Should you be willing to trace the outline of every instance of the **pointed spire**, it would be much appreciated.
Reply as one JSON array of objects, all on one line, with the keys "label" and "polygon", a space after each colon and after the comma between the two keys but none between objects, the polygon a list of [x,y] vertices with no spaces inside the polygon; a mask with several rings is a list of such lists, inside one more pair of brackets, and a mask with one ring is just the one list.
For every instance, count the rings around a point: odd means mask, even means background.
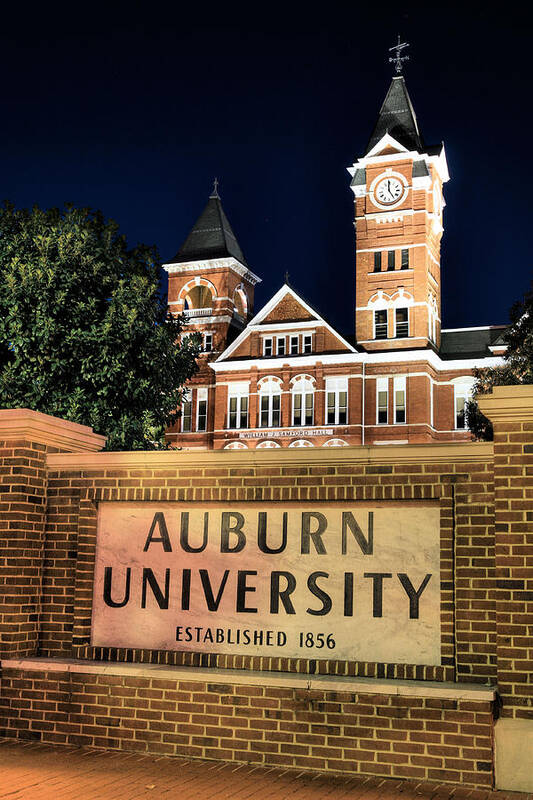
[{"label": "pointed spire", "polygon": [[416,150],[420,152],[423,148],[423,144],[414,110],[408,93],[404,77],[400,75],[392,78],[391,84],[382,106],[375,126],[364,154],[369,152],[381,139],[387,133],[409,150]]},{"label": "pointed spire", "polygon": [[215,178],[213,188],[206,205],[175,257],[167,263],[178,263],[201,260],[232,257],[245,266],[248,266],[241,248],[237,240],[222,206],[218,189],[219,181]]}]

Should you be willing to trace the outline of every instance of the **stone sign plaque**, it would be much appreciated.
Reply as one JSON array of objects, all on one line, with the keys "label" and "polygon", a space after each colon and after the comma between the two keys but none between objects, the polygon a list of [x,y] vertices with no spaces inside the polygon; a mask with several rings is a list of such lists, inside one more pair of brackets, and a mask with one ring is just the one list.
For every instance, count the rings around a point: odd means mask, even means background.
[{"label": "stone sign plaque", "polygon": [[102,502],[99,509],[91,643],[96,646],[241,654],[297,658],[318,658],[440,665],[440,533],[438,504],[346,503],[234,503],[214,504]]}]

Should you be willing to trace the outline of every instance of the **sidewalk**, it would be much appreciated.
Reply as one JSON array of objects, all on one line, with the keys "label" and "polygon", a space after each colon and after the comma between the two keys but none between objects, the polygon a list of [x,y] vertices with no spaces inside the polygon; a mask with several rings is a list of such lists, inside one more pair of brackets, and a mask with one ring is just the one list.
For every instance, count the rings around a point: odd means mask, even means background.
[{"label": "sidewalk", "polygon": [[310,773],[209,761],[199,761],[120,752],[61,747],[56,748],[46,745],[0,740],[0,800],[139,800],[143,798],[189,800],[348,800],[421,800],[426,798],[467,800],[533,800],[533,794],[494,792],[443,785],[428,784],[370,777],[349,777],[314,775]]}]

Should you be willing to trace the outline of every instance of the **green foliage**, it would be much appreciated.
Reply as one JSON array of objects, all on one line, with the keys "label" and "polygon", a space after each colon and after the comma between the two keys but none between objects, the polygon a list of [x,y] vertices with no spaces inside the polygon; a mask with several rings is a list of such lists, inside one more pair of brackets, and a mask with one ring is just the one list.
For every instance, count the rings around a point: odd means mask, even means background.
[{"label": "green foliage", "polygon": [[514,304],[510,312],[511,324],[503,336],[508,349],[503,357],[505,363],[499,367],[476,369],[474,373],[476,378],[472,400],[467,404],[466,411],[468,426],[477,439],[489,440],[493,438],[492,424],[481,412],[476,401],[477,397],[491,392],[494,386],[521,384],[533,384],[533,287],[525,295],[523,300]]},{"label": "green foliage", "polygon": [[78,208],[16,210],[8,203],[0,209],[0,408],[26,407],[83,424],[108,437],[107,450],[163,448],[165,428],[175,420],[184,382],[195,372],[199,344],[195,335],[176,345],[182,324],[168,315],[165,300],[158,292],[160,273],[155,249],[142,245],[129,249],[115,222],[105,220],[100,212]]}]

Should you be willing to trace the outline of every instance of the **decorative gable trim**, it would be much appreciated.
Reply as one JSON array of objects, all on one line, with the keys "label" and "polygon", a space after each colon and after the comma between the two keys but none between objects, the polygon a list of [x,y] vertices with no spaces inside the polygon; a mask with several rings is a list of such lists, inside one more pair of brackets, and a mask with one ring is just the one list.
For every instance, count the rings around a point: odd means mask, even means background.
[{"label": "decorative gable trim", "polygon": [[319,325],[324,327],[332,333],[346,348],[351,353],[356,353],[355,348],[350,344],[336,331],[302,298],[287,284],[284,284],[251,320],[242,332],[213,363],[218,363],[224,361],[234,353],[251,333],[260,330],[263,334],[267,329],[267,325],[261,325],[262,321],[272,312],[285,296],[290,295],[312,316],[313,320],[304,320],[300,323],[272,322],[268,323],[268,328],[275,327],[281,329],[287,325],[299,327],[305,327],[311,323],[315,327]]}]

